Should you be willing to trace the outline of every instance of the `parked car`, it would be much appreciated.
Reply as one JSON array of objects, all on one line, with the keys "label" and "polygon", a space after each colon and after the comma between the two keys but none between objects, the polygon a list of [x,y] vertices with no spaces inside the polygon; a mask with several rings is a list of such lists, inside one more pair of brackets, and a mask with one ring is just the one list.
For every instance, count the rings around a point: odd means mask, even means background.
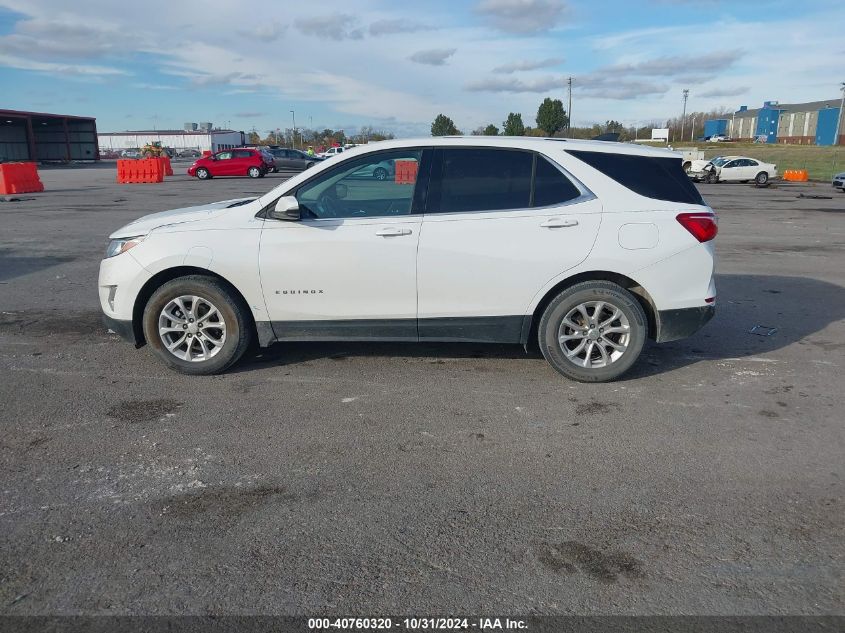
[{"label": "parked car", "polygon": [[835,188],[839,188],[845,194],[845,172],[841,172],[833,176],[832,185]]},{"label": "parked car", "polygon": [[124,158],[128,158],[133,159],[141,158],[141,152],[137,149],[127,149],[120,152],[120,156]]},{"label": "parked car", "polygon": [[382,181],[389,178],[392,179],[395,177],[395,160],[386,160],[379,163],[373,163],[363,166],[352,175],[356,177],[367,178],[373,178]]},{"label": "parked car", "polygon": [[303,170],[308,169],[324,159],[317,155],[310,155],[300,150],[284,148],[267,150],[274,160],[274,171],[285,170]]},{"label": "parked car", "polygon": [[[208,204],[145,216],[114,232],[100,267],[99,295],[107,326],[139,346],[146,342],[167,366],[187,374],[217,374],[234,364],[254,342],[263,347],[277,341],[325,340],[495,342],[527,345],[535,340],[552,367],[569,378],[587,382],[609,381],[632,368],[649,336],[658,342],[680,339],[698,331],[715,313],[714,246],[718,220],[684,173],[678,155],[665,150],[588,141],[503,137],[394,140],[352,150],[334,161],[326,161],[286,181],[260,197]],[[416,179],[364,181],[354,175],[363,169],[397,160],[420,162]]]},{"label": "parked car", "polygon": [[321,158],[326,159],[337,155],[345,151],[343,147],[337,146],[335,147],[330,147],[325,151],[318,154]]},{"label": "parked car", "polygon": [[264,177],[273,167],[272,158],[259,150],[248,148],[234,148],[236,149],[222,151],[215,154],[197,159],[187,170],[188,174],[202,180],[220,176],[248,176],[252,178]]},{"label": "parked car", "polygon": [[177,158],[198,158],[202,155],[200,151],[195,149],[184,149],[177,152],[176,155]]},{"label": "parked car", "polygon": [[709,183],[726,182],[754,182],[758,185],[766,185],[769,181],[777,176],[777,170],[776,165],[762,162],[752,158],[737,156],[724,156],[710,161],[703,169],[701,179]]},{"label": "parked car", "polygon": [[727,142],[731,140],[730,137],[723,135],[713,135],[709,137],[708,141],[712,143],[721,142]]}]

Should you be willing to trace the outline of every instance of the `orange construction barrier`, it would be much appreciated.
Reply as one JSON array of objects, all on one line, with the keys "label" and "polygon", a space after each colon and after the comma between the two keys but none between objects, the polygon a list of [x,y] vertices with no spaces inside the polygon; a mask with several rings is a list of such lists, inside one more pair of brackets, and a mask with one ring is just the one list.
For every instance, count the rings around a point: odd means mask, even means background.
[{"label": "orange construction barrier", "polygon": [[394,160],[395,170],[395,184],[413,184],[416,182],[418,170],[418,162],[409,160]]},{"label": "orange construction barrier", "polygon": [[37,165],[33,162],[23,162],[19,163],[6,163],[0,164],[0,194],[14,194],[40,192],[44,191],[44,187],[40,180],[37,170]]},{"label": "orange construction barrier", "polygon": [[165,170],[163,162],[157,158],[135,160],[131,159],[117,160],[117,182],[121,184],[152,183],[158,183],[163,182],[165,174]]},{"label": "orange construction barrier", "polygon": [[171,165],[170,158],[166,156],[156,158],[162,163],[163,170],[165,176],[173,176],[173,170]]},{"label": "orange construction barrier", "polygon": [[800,182],[808,182],[808,174],[807,170],[785,170],[782,175],[782,179],[787,181]]}]

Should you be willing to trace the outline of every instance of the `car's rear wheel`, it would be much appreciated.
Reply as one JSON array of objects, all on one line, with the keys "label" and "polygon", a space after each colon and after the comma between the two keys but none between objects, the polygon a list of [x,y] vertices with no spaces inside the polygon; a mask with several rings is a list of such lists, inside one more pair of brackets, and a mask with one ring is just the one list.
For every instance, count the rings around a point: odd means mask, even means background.
[{"label": "car's rear wheel", "polygon": [[387,179],[388,173],[386,169],[381,167],[379,167],[374,170],[373,175],[376,180],[383,181]]},{"label": "car's rear wheel", "polygon": [[617,284],[604,281],[587,281],[567,288],[551,301],[543,313],[538,329],[538,339],[542,353],[553,368],[568,378],[582,382],[604,382],[614,380],[630,369],[639,357],[645,342],[648,327],[644,310],[634,295]]},{"label": "car's rear wheel", "polygon": [[148,301],[143,314],[143,327],[145,338],[157,355],[171,368],[185,374],[204,375],[220,373],[239,360],[249,346],[252,338],[252,327],[247,308],[222,282],[212,277],[193,275],[170,280],[156,290]]},{"label": "car's rear wheel", "polygon": [[307,164],[306,162],[305,168],[306,170],[314,166],[315,163],[313,162],[308,162]]},{"label": "car's rear wheel", "polygon": [[251,178],[258,178],[260,177],[262,172],[260,168],[253,166],[248,169],[247,175]]},{"label": "car's rear wheel", "polygon": [[196,170],[195,174],[198,179],[203,180],[212,178],[210,172],[206,169],[201,167]]},{"label": "car's rear wheel", "polygon": [[769,179],[768,172],[761,172],[756,175],[755,180],[756,185],[760,186],[768,184]]}]

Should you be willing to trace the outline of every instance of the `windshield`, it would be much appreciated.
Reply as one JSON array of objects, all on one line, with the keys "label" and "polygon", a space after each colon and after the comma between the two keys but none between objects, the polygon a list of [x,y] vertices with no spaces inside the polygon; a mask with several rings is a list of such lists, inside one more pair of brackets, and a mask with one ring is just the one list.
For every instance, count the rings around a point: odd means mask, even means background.
[{"label": "windshield", "polygon": [[728,158],[724,157],[716,157],[710,160],[711,163],[716,166],[719,167],[723,166],[727,161],[728,163]]}]

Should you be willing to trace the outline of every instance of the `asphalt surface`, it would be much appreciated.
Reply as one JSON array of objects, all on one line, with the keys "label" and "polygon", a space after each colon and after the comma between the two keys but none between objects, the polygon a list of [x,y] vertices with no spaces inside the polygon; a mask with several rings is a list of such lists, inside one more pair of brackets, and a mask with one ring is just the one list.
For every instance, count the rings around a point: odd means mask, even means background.
[{"label": "asphalt surface", "polygon": [[[0,206],[0,614],[445,614],[453,613],[704,614],[841,614],[843,610],[843,419],[845,415],[845,196],[824,185],[701,185],[702,193],[720,215],[717,318],[690,340],[647,348],[635,370],[619,383],[579,385],[556,374],[536,352],[527,356],[518,345],[283,344],[219,377],[186,377],[164,370],[148,349],[135,350],[100,326],[95,278],[108,233],[141,214],[265,191],[282,178],[191,180],[181,174],[159,185],[115,185],[111,168],[42,170],[46,192]],[[777,329],[768,337],[749,332],[754,326]]]}]

